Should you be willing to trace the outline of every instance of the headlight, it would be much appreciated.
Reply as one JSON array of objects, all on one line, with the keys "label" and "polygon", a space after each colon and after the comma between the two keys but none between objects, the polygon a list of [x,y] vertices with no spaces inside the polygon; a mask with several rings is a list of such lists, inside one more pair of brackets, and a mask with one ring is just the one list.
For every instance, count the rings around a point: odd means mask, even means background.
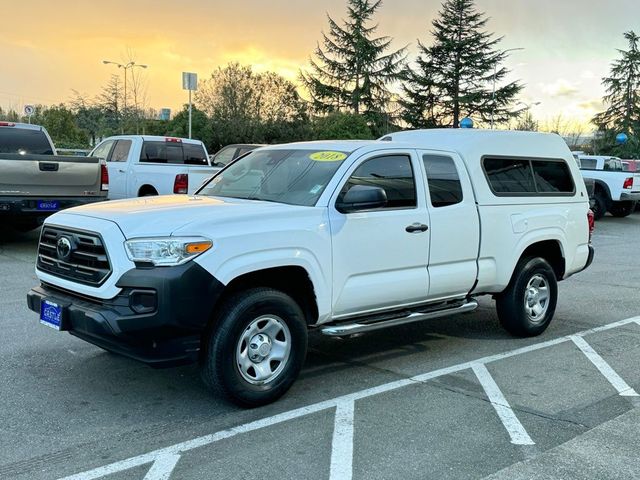
[{"label": "headlight", "polygon": [[209,239],[201,237],[163,237],[161,238],[144,238],[128,240],[125,243],[127,254],[130,260],[134,262],[148,262],[152,263],[156,266],[173,266],[182,264],[205,252],[213,247],[213,242]]}]

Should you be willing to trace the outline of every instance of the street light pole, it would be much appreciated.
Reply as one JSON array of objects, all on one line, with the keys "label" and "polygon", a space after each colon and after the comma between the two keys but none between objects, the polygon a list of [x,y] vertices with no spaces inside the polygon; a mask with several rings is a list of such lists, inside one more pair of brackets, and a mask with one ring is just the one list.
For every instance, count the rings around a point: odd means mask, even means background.
[{"label": "street light pole", "polygon": [[[129,61],[128,63],[124,64],[107,60],[103,60],[102,64],[110,64],[115,65],[119,68],[122,68],[124,71],[124,106],[123,111],[126,115],[127,107],[127,70],[132,69],[135,67],[143,68],[145,69],[149,67],[145,64],[137,64],[133,61]],[[136,125],[137,127],[137,120]]]},{"label": "street light pole", "polygon": [[492,93],[492,100],[491,121],[491,129],[494,130],[494,118],[496,98],[496,88],[497,66],[497,57],[505,54],[509,52],[524,50],[521,46],[517,48],[513,48],[505,50],[501,52],[496,55],[496,60],[494,63],[493,84]]}]

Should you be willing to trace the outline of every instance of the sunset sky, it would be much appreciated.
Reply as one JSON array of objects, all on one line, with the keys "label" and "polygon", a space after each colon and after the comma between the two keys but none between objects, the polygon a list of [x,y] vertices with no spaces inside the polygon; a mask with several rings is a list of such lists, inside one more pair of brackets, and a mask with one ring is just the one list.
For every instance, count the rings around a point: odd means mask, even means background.
[{"label": "sunset sky", "polygon": [[[147,85],[147,106],[154,108],[169,107],[175,111],[188,97],[181,87],[181,71],[194,71],[204,79],[218,66],[234,61],[253,65],[256,70],[270,69],[294,81],[327,26],[326,12],[337,20],[345,15],[345,0],[237,0],[233,1],[199,0],[168,1],[164,0],[112,0],[105,2],[30,0],[11,2],[7,1],[0,33],[0,106],[20,109],[26,103],[50,104],[69,101],[73,89],[90,96],[95,95],[117,69],[103,64],[101,60],[127,61],[127,51],[134,52],[135,61],[150,65],[144,74]],[[504,37],[501,47],[505,49],[521,47],[525,50],[512,53],[508,61],[513,79],[520,78],[526,85],[521,98],[526,103],[542,102],[531,111],[541,121],[561,114],[567,119],[585,123],[600,107],[602,92],[600,80],[617,54],[615,48],[626,48],[622,33],[630,28],[640,32],[640,0],[477,0],[478,7],[490,16],[488,29]],[[386,0],[377,17],[379,34],[393,36],[395,48],[409,44],[409,59],[415,58],[417,39],[430,44],[430,23],[442,4],[436,0]]]}]

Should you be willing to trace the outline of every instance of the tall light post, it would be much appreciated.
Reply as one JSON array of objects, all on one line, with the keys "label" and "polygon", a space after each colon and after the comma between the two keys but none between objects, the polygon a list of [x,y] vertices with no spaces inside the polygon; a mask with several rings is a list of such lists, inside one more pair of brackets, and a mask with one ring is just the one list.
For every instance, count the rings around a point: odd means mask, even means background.
[{"label": "tall light post", "polygon": [[491,123],[491,129],[494,129],[494,118],[496,98],[496,83],[497,71],[498,57],[510,52],[525,50],[521,47],[517,47],[519,48],[514,48],[508,49],[498,53],[496,56],[496,60],[494,64],[493,82],[492,97]]},{"label": "tall light post", "polygon": [[149,66],[145,64],[136,64],[133,60],[125,64],[120,63],[107,60],[103,60],[103,64],[107,65],[108,64],[116,65],[118,68],[122,68],[124,71],[124,110],[126,113],[127,103],[127,70],[137,67],[146,69]]}]

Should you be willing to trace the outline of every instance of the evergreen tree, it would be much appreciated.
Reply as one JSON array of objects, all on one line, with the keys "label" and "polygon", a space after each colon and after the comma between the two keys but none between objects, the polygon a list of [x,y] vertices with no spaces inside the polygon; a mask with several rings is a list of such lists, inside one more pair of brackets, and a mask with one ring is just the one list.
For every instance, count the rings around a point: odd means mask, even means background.
[{"label": "evergreen tree", "polygon": [[465,115],[487,123],[493,119],[498,123],[506,122],[514,115],[509,106],[523,87],[517,81],[499,87],[493,92],[493,85],[499,85],[510,71],[500,64],[506,59],[506,53],[495,48],[501,40],[485,30],[488,19],[485,14],[476,9],[475,0],[445,0],[438,17],[432,22],[434,43],[428,47],[419,42],[419,56],[416,69],[406,74],[407,82],[404,87],[406,98],[404,120],[413,126],[452,126],[456,129]]},{"label": "evergreen tree", "polygon": [[302,82],[310,93],[314,109],[320,113],[337,111],[366,115],[370,122],[378,122],[390,98],[389,85],[398,79],[404,64],[406,48],[389,52],[392,39],[386,36],[374,37],[378,25],[370,25],[370,21],[382,4],[382,0],[348,0],[347,19],[340,25],[328,16],[329,30],[328,34],[323,33],[322,48],[319,44],[315,51],[315,59],[310,59],[310,72],[300,74]]},{"label": "evergreen tree", "polygon": [[623,132],[636,135],[640,133],[638,128],[640,120],[640,52],[638,46],[640,39],[632,30],[623,34],[629,45],[629,50],[619,50],[622,57],[611,64],[610,76],[603,78],[603,84],[607,90],[602,102],[609,106],[605,111],[594,116],[593,123],[603,131],[614,130],[618,133]]}]

